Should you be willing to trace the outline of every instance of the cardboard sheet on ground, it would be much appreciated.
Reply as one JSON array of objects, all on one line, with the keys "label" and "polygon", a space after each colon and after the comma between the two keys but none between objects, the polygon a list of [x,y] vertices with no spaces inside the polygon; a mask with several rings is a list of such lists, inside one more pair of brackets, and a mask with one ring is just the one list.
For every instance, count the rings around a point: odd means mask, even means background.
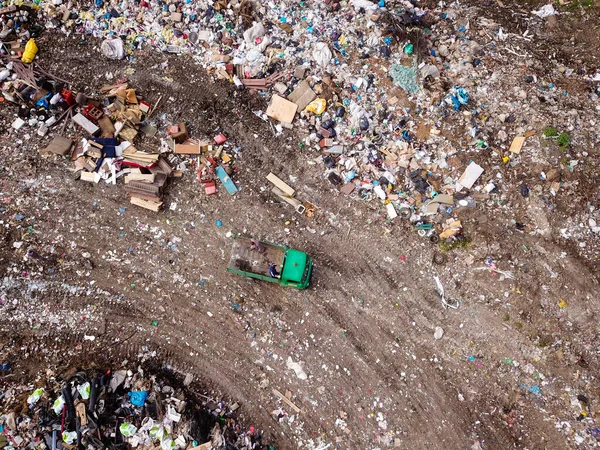
[{"label": "cardboard sheet on ground", "polygon": [[315,93],[311,88],[308,82],[305,80],[288,96],[288,100],[296,104],[301,111],[317,97]]},{"label": "cardboard sheet on ground", "polygon": [[509,150],[512,153],[519,154],[524,144],[526,137],[524,136],[516,136],[513,140]]},{"label": "cardboard sheet on ground", "polygon": [[298,108],[298,105],[281,97],[275,94],[272,98],[271,102],[267,109],[266,114],[270,117],[281,122],[290,123],[294,120],[295,115]]},{"label": "cardboard sheet on ground", "polygon": [[71,149],[73,142],[71,139],[60,136],[55,136],[51,143],[47,147],[40,152],[46,154],[54,154],[64,156],[68,154]]},{"label": "cardboard sheet on ground", "polygon": [[460,191],[463,186],[465,188],[469,190],[478,179],[484,171],[482,167],[472,161],[459,179],[457,184],[461,186],[457,186],[457,190]]}]

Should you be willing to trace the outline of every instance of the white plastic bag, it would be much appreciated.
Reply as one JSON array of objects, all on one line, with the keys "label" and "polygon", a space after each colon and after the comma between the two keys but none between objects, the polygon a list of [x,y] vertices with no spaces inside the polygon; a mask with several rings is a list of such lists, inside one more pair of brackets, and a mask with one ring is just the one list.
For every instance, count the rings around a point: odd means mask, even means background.
[{"label": "white plastic bag", "polygon": [[326,67],[330,62],[332,58],[332,52],[328,47],[326,43],[320,42],[315,44],[315,48],[314,48],[312,56],[319,66]]},{"label": "white plastic bag", "polygon": [[119,38],[114,38],[110,39],[106,39],[101,45],[101,50],[103,54],[107,57],[111,59],[115,59],[119,60],[125,58],[125,52],[124,45],[123,41]]},{"label": "white plastic bag", "polygon": [[264,26],[260,22],[256,22],[252,27],[247,29],[243,34],[245,42],[249,45],[253,45],[256,38],[263,36],[265,32]]},{"label": "white plastic bag", "polygon": [[362,7],[368,14],[372,14],[379,8],[378,4],[371,2],[367,0],[351,0],[350,2],[355,9],[358,10]]},{"label": "white plastic bag", "polygon": [[536,11],[532,11],[532,15],[533,14],[541,18],[544,18],[558,14],[557,13],[557,12],[554,8],[554,7],[551,3],[543,6],[543,7]]}]

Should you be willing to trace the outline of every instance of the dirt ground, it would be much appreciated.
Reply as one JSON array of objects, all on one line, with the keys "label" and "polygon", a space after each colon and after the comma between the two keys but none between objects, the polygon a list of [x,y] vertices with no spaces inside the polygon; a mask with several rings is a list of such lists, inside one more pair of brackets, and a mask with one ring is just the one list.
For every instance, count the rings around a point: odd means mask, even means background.
[{"label": "dirt ground", "polygon": [[[192,170],[169,182],[165,211],[157,214],[133,207],[121,186],[84,184],[71,178],[67,160],[42,158],[36,149],[49,140],[6,133],[15,111],[6,108],[1,112],[4,130],[0,182],[3,291],[1,329],[5,351],[15,360],[15,370],[25,371],[27,358],[63,358],[77,360],[81,355],[135,353],[141,345],[155,350],[178,370],[194,372],[206,386],[240,403],[245,423],[264,430],[266,439],[278,449],[317,449],[320,442],[342,449],[580,448],[574,434],[591,434],[600,413],[598,298],[598,236],[588,235],[586,248],[563,238],[560,231],[590,205],[598,206],[598,142],[582,132],[573,152],[589,151],[587,170],[564,173],[565,192],[551,199],[538,194],[525,199],[519,193],[519,182],[537,179],[540,167],[550,166],[564,156],[547,148],[545,161],[512,168],[500,168],[485,160],[486,168],[500,170],[513,187],[500,206],[482,200],[476,209],[456,209],[471,243],[468,248],[447,252],[444,265],[432,263],[440,248],[417,235],[408,222],[389,222],[381,205],[344,196],[324,178],[315,154],[298,148],[303,135],[294,129],[279,139],[253,111],[265,109],[265,100],[221,81],[213,83],[202,68],[186,58],[139,51],[129,63],[101,60],[93,39],[47,32],[41,40],[39,64],[54,75],[72,81],[74,89],[93,95],[107,80],[107,72],[117,79],[128,76],[133,86],[152,102],[164,96],[156,120],[165,125],[186,120],[193,136],[213,136],[220,130],[242,147],[235,180],[241,191],[231,198],[222,188],[217,196],[204,196]],[[243,233],[306,251],[316,262],[310,289],[298,291],[238,277],[225,271],[232,242],[227,233]],[[572,34],[574,16],[560,23],[558,31],[544,30],[526,48],[534,54],[537,72],[543,73],[547,55],[593,72],[598,66],[598,34],[585,31],[598,25],[598,16],[589,15]],[[296,189],[319,208],[313,219],[296,213],[270,195],[265,177],[270,171],[293,178]],[[518,10],[504,2],[466,2],[514,32],[522,32]],[[575,85],[558,110],[586,108],[587,85]],[[439,276],[448,297],[461,303],[458,309],[444,309],[435,288],[434,276]],[[291,399],[302,410],[298,415],[272,395],[272,388],[293,393]],[[543,235],[517,229],[515,221],[546,225],[550,231]],[[578,423],[578,393],[588,396],[590,418]],[[301,363],[309,379],[301,381],[286,365],[288,358]],[[487,270],[484,260],[491,257],[499,269],[513,273],[514,279]],[[434,339],[436,326],[444,330],[443,339]],[[525,389],[539,384],[541,396]],[[26,256],[28,247],[35,249],[37,257]],[[466,152],[458,157],[468,161],[474,154]]]}]

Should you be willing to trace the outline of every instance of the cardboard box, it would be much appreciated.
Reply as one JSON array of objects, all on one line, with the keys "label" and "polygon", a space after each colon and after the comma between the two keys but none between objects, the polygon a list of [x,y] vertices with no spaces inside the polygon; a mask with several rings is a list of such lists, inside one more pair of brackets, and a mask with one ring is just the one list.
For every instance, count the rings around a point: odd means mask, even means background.
[{"label": "cardboard box", "polygon": [[315,93],[311,88],[308,82],[305,80],[288,96],[288,100],[296,104],[299,110],[301,111],[317,97]]},{"label": "cardboard box", "polygon": [[88,134],[93,135],[97,133],[100,128],[94,124],[84,116],[80,113],[77,113],[72,119],[72,121],[84,129]]},{"label": "cardboard box", "polygon": [[44,154],[54,154],[58,155],[65,156],[69,153],[72,147],[73,143],[71,139],[60,136],[55,136],[51,142],[43,151]]},{"label": "cardboard box", "polygon": [[277,95],[273,95],[271,102],[268,107],[266,112],[267,116],[279,121],[282,122],[292,123],[294,119],[296,112],[298,108],[298,105],[281,97]]}]

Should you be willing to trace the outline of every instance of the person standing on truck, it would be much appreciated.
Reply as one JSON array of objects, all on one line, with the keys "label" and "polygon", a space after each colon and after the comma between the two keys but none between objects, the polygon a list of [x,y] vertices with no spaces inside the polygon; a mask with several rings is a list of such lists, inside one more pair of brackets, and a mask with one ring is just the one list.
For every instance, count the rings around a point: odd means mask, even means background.
[{"label": "person standing on truck", "polygon": [[252,250],[256,250],[260,253],[264,253],[266,249],[265,248],[258,240],[252,240],[251,243],[251,248]]},{"label": "person standing on truck", "polygon": [[274,264],[270,264],[269,268],[269,272],[270,276],[274,278],[278,278],[280,277],[280,273],[276,270],[277,265],[273,263]]}]

